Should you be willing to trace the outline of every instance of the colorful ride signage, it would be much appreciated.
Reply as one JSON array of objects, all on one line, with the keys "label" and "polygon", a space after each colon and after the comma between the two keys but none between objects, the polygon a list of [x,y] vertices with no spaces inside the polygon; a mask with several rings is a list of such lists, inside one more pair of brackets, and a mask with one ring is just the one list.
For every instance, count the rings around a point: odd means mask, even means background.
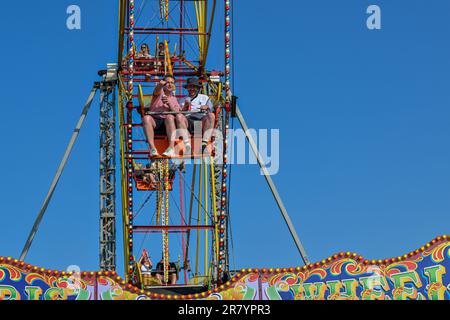
[{"label": "colorful ride signage", "polygon": [[0,257],[0,300],[136,300],[161,299],[179,300],[186,299],[231,300],[450,300],[450,236],[441,236],[417,250],[396,258],[381,260],[366,260],[357,254],[341,253],[311,265],[296,268],[272,269],[251,269],[243,270],[227,283],[206,292],[189,295],[164,295],[151,293],[128,284],[114,272],[92,272],[68,273],[38,268],[13,259]]}]

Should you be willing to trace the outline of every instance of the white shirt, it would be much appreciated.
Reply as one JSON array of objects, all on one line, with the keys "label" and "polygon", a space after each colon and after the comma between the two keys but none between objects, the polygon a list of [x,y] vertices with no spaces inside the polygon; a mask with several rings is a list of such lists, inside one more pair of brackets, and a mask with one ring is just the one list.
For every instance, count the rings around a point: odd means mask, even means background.
[{"label": "white shirt", "polygon": [[183,107],[185,102],[190,100],[191,110],[192,111],[199,111],[201,107],[205,105],[209,107],[210,111],[213,111],[213,104],[209,97],[209,96],[203,94],[199,94],[193,99],[189,97],[185,98],[180,105]]},{"label": "white shirt", "polygon": [[141,272],[145,274],[150,274],[152,270],[150,266],[150,268],[144,265],[141,265]]}]

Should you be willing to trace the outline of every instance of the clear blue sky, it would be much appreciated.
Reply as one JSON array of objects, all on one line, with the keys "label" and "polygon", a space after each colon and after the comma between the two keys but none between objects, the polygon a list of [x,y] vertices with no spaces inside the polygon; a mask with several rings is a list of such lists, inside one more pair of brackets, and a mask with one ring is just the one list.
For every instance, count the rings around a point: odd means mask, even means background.
[{"label": "clear blue sky", "polygon": [[[400,255],[417,248],[438,235],[449,233],[450,191],[450,42],[450,2],[441,0],[364,1],[304,0],[260,1],[236,1],[235,39],[236,53],[236,92],[240,98],[240,105],[249,125],[255,128],[279,128],[281,137],[281,163],[279,175],[273,176],[311,260],[318,261],[338,251],[358,252],[371,260]],[[27,1],[18,2],[2,1],[0,5],[3,48],[0,52],[2,71],[0,98],[2,105],[0,176],[0,255],[18,257],[56,169],[98,70],[116,59],[117,10],[115,1],[106,0],[42,1]],[[86,270],[98,270],[98,106],[94,105],[26,261],[48,268],[62,269],[75,264]],[[231,208],[236,267],[278,267],[300,265],[300,258],[257,167],[253,166],[237,166],[233,171]],[[382,10],[382,31],[369,31],[366,27],[366,8],[371,4],[379,4]],[[82,31],[66,30],[66,7],[77,3],[82,9]],[[119,270],[123,270],[119,247]]]}]

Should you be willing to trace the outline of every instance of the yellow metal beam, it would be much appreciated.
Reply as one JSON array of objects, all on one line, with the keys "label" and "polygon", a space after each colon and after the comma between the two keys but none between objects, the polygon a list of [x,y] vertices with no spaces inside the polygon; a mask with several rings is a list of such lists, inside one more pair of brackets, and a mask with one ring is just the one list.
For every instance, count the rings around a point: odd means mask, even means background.
[{"label": "yellow metal beam", "polygon": [[[199,193],[198,208],[197,221],[197,225],[201,225],[202,221],[201,217],[202,205],[202,193],[203,189],[202,185],[203,181],[203,162],[201,157],[200,159],[199,182]],[[200,243],[200,237],[201,235],[200,230],[197,230],[197,237],[196,258],[195,272],[196,278],[196,284],[198,284],[199,259]]]},{"label": "yellow metal beam", "polygon": [[119,0],[119,19],[118,26],[119,24],[118,37],[118,63],[119,67],[121,66],[122,62],[124,46],[124,35],[125,25],[126,5],[126,1],[124,0]]},{"label": "yellow metal beam", "polygon": [[166,73],[173,75],[172,63],[169,49],[168,42],[167,40],[164,41],[165,49],[165,56],[166,64],[165,62],[166,68]]},{"label": "yellow metal beam", "polygon": [[[194,202],[194,190],[196,182],[197,164],[194,163],[193,171],[192,176],[192,181],[190,190],[191,190],[190,200],[189,211],[189,216],[188,225],[191,225],[192,223],[193,204]],[[192,231],[188,230],[186,245],[186,255],[184,263],[185,268],[187,265],[188,258],[189,252],[189,246],[190,242],[191,232]]]},{"label": "yellow metal beam", "polygon": [[194,3],[196,14],[197,22],[197,26],[199,34],[199,42],[199,55],[200,65],[203,66],[205,65],[204,57],[206,56],[205,52],[206,46],[206,36],[205,34],[206,30],[207,8],[207,1],[198,0],[194,2]]},{"label": "yellow metal beam", "polygon": [[[204,226],[209,225],[208,216],[208,167],[205,160],[204,171]],[[207,279],[209,275],[209,239],[208,234],[209,236],[209,230],[205,230],[204,233],[204,272]]]},{"label": "yellow metal beam", "polygon": [[[130,255],[128,243],[129,243],[129,219],[128,212],[127,201],[122,201],[122,210],[123,232],[123,240],[124,260],[125,264],[124,267],[125,279],[127,282],[130,280],[128,275],[129,265],[129,259]],[[123,178],[127,176],[125,165],[124,132],[123,122],[124,116],[124,108],[121,89],[119,85],[119,97],[118,101],[119,121],[120,146],[121,162],[121,174]],[[126,179],[122,178],[121,185],[121,190],[122,200],[127,198],[127,190]]]},{"label": "yellow metal beam", "polygon": [[[121,171],[122,178],[127,176],[125,163],[124,129],[124,101],[129,101],[129,96],[122,79],[119,74],[118,97],[119,95],[118,104],[119,130],[120,139]],[[129,261],[130,255],[128,243],[129,243],[129,218],[127,201],[122,201],[123,240],[125,281],[130,282],[129,271]],[[119,6],[118,10],[119,14],[118,45],[118,54],[117,61],[119,68],[122,65],[124,50],[125,20],[127,9],[127,0],[119,0]],[[122,200],[127,198],[127,188],[126,179],[122,179],[121,184],[121,190]]]}]

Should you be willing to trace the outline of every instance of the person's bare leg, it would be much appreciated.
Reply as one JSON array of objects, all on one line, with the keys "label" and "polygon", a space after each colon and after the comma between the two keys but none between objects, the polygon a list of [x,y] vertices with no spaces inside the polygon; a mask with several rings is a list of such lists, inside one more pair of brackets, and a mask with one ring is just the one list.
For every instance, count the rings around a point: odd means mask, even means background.
[{"label": "person's bare leg", "polygon": [[175,118],[173,115],[167,115],[166,119],[165,120],[165,124],[167,135],[169,142],[169,148],[174,148],[175,142],[175,133],[176,129]]},{"label": "person's bare leg", "polygon": [[214,127],[215,119],[215,115],[212,113],[208,113],[203,117],[202,122],[203,137],[202,142],[206,142],[206,143],[210,141],[212,133]]},{"label": "person's bare leg", "polygon": [[177,280],[177,276],[176,274],[172,274],[171,277],[171,284],[174,285],[176,284]]},{"label": "person's bare leg", "polygon": [[176,117],[176,124],[178,129],[182,129],[187,130],[188,128],[188,122],[187,118],[183,115],[181,114],[177,114]]},{"label": "person's bare leg", "polygon": [[176,124],[179,131],[180,129],[183,133],[181,137],[186,147],[185,154],[191,154],[190,135],[188,129],[188,122],[187,118],[183,115],[181,114],[177,114],[175,120],[176,118]]},{"label": "person's bare leg", "polygon": [[156,123],[152,116],[146,115],[143,119],[143,124],[144,132],[147,138],[148,143],[151,149],[156,149],[154,143],[154,130],[156,126]]}]

